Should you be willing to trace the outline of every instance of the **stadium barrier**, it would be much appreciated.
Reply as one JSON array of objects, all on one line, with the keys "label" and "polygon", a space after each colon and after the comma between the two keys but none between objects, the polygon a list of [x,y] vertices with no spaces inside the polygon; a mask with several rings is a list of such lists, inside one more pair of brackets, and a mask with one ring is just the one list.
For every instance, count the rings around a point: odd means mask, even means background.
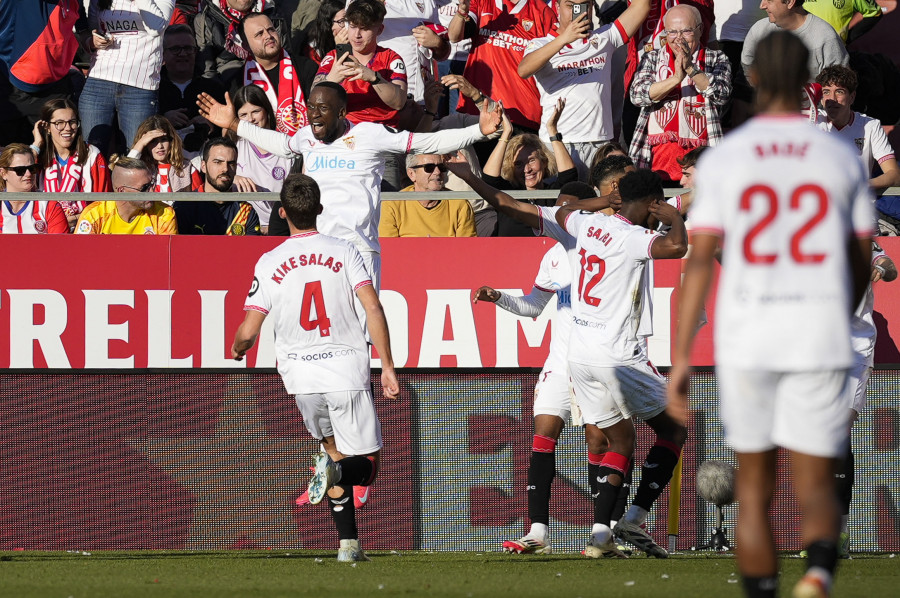
[{"label": "stadium barrier", "polygon": [[[0,549],[189,549],[334,547],[335,536],[324,508],[295,506],[315,447],[275,372],[271,332],[244,362],[231,362],[226,356],[257,257],[281,240],[264,238],[3,236],[0,245],[7,257],[0,299],[0,362],[4,377],[0,405]],[[395,549],[492,550],[525,530],[525,476],[530,448],[532,391],[549,343],[551,305],[540,319],[517,318],[490,305],[471,305],[471,290],[483,284],[520,293],[529,290],[541,256],[553,243],[545,239],[385,239],[382,292],[402,379],[403,397],[396,403],[377,398],[386,440],[385,465],[371,503],[360,511],[366,547]],[[896,396],[900,383],[900,356],[894,338],[900,322],[900,305],[888,285],[876,285],[877,368],[869,387],[870,405],[856,426],[857,482],[852,524],[855,550],[900,550],[900,478],[894,465],[900,456],[900,424]],[[697,498],[692,480],[700,461],[733,458],[721,441],[714,378],[707,369],[694,377],[692,434],[685,452],[678,549],[707,542],[713,509]],[[587,533],[591,510],[585,482],[584,446],[578,430],[567,428],[560,444],[552,523],[557,550],[580,550]],[[655,334],[649,347],[655,364],[668,365],[680,269],[679,262],[659,262],[655,266]],[[787,500],[788,479],[781,478],[775,513],[780,548],[799,549],[795,511]],[[693,361],[702,366],[712,365],[710,328],[702,329]],[[665,542],[667,501],[664,497],[651,516],[651,530],[660,542]],[[888,254],[900,255],[900,239],[881,239]],[[726,507],[726,524],[733,540],[734,507]],[[649,448],[643,430],[638,458]]]}]

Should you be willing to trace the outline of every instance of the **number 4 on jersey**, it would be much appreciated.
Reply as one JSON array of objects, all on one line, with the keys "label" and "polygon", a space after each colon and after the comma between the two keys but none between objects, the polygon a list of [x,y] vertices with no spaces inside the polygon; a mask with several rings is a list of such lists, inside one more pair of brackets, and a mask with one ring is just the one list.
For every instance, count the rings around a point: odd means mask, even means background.
[{"label": "number 4 on jersey", "polygon": [[[312,281],[305,285],[302,301],[300,323],[303,329],[308,331],[312,331],[318,328],[321,336],[324,337],[330,336],[330,320],[327,316],[322,288],[321,281]],[[313,319],[313,310],[315,319]]]}]

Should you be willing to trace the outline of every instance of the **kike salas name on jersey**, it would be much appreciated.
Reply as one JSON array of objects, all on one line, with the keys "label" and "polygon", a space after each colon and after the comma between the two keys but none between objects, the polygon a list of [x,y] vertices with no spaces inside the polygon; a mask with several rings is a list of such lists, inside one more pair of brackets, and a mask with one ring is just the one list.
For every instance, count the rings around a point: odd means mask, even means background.
[{"label": "kike salas name on jersey", "polygon": [[321,253],[311,253],[290,257],[277,266],[271,276],[271,280],[277,284],[281,284],[288,273],[297,268],[312,266],[318,266],[329,269],[336,273],[340,272],[343,263],[331,256],[325,255]]}]

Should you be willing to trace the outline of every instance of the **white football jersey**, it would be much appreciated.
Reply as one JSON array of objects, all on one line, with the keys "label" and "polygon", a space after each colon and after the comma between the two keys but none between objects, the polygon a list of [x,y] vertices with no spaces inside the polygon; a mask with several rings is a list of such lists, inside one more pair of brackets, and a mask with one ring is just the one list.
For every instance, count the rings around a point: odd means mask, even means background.
[{"label": "white football jersey", "polygon": [[690,213],[694,234],[724,235],[722,267],[717,294],[715,350],[717,364],[736,368],[786,372],[846,368],[853,364],[850,324],[852,288],[846,245],[852,235],[871,237],[873,225],[872,195],[862,166],[849,145],[809,125],[799,117],[762,116],[750,121],[701,157],[697,166],[695,198]]},{"label": "white football jersey", "polygon": [[547,251],[542,259],[534,284],[540,290],[555,293],[557,301],[557,310],[553,322],[553,330],[547,358],[543,367],[544,372],[552,371],[563,374],[567,371],[566,359],[571,328],[571,286],[572,278],[568,252],[562,244],[558,243]]},{"label": "white football jersey", "polygon": [[378,227],[380,216],[381,181],[384,173],[386,156],[391,153],[448,153],[483,139],[478,125],[433,133],[400,132],[380,124],[364,122],[349,126],[343,135],[330,144],[315,139],[309,126],[304,127],[291,137],[279,132],[260,128],[241,120],[238,124],[238,135],[259,147],[286,157],[296,154],[302,155],[304,160],[304,172],[316,181],[319,186],[324,210],[317,223],[319,232],[350,241],[362,251],[379,252]]},{"label": "white football jersey", "polygon": [[851,121],[844,128],[838,128],[828,121],[827,114],[823,109],[819,109],[817,125],[820,129],[845,140],[854,146],[867,173],[871,173],[875,160],[880,164],[885,160],[894,159],[894,151],[883,129],[879,120],[854,112],[851,117]]},{"label": "white football jersey", "polygon": [[619,214],[611,216],[600,213],[573,212],[568,215],[565,225],[566,230],[576,238],[575,257],[571,264],[573,273],[572,292],[573,325],[568,356],[569,362],[591,365],[606,366],[632,364],[646,359],[646,344],[642,338],[641,323],[645,300],[651,293],[647,262],[651,259],[650,250],[652,243],[661,235],[644,227],[635,225]]},{"label": "white football jersey", "polygon": [[[541,124],[539,133],[542,140],[549,143],[546,124],[555,109],[558,98],[565,98],[567,103],[558,123],[558,129],[566,143],[603,141],[614,138],[611,102],[612,53],[628,39],[619,21],[592,31],[589,37],[566,46],[533,75],[540,93],[542,111]],[[529,54],[553,41],[558,36],[555,30],[551,35],[529,41],[524,54]]]},{"label": "white football jersey", "polygon": [[[863,363],[871,367],[874,363],[874,354],[877,335],[877,330],[874,320],[874,294],[872,284],[870,283],[862,300],[853,316],[851,324],[852,336],[852,345],[856,358],[856,363]],[[872,264],[882,257],[888,256],[878,245],[873,243]]]},{"label": "white football jersey", "polygon": [[292,236],[260,258],[255,268],[254,277],[245,305],[245,310],[257,310],[274,319],[277,366],[288,394],[303,394],[370,389],[369,352],[362,320],[356,306],[356,289],[372,283],[360,254],[349,242],[312,231]]}]

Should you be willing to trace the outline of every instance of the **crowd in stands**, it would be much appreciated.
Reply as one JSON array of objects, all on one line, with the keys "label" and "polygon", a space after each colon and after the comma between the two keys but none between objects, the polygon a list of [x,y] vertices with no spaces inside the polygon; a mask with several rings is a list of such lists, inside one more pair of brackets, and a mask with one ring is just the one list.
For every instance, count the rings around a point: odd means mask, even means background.
[{"label": "crowd in stands", "polygon": [[[868,102],[868,97],[900,91],[900,69],[892,60],[851,52],[846,47],[894,17],[895,0],[864,0],[842,3],[790,0],[680,0],[615,0],[580,2],[570,0],[302,0],[57,0],[0,3],[0,190],[7,192],[153,192],[244,193],[247,201],[104,201],[87,195],[81,200],[0,201],[3,233],[93,233],[271,235],[288,234],[276,203],[253,198],[255,192],[279,192],[288,173],[312,170],[301,151],[272,151],[276,132],[292,137],[309,128],[309,146],[340,143],[354,151],[353,127],[363,122],[385,125],[384,135],[410,131],[406,152],[386,148],[365,174],[348,171],[343,177],[368,177],[383,191],[441,192],[428,199],[382,202],[378,194],[367,204],[380,236],[532,236],[531,229],[496,211],[485,201],[454,199],[453,192],[473,189],[494,190],[552,190],[580,180],[601,196],[616,189],[606,173],[621,169],[622,161],[655,171],[668,187],[688,186],[698,148],[713,146],[753,114],[754,82],[748,72],[757,42],[773,29],[791,30],[809,47],[812,79],[800,93],[809,123],[854,143],[876,189],[900,186],[900,171],[887,132],[900,121],[897,103]],[[887,195],[878,202],[882,235],[900,232],[900,202]],[[485,129],[491,114],[503,120],[491,134],[448,145],[447,131]],[[343,89],[317,104],[313,120],[310,102],[316,88]],[[317,133],[334,121],[327,109],[345,110],[332,137]],[[262,130],[239,136],[240,122]],[[339,200],[340,192],[323,194],[323,204]],[[450,153],[411,153],[454,146]],[[555,196],[528,202],[553,206]]]}]

